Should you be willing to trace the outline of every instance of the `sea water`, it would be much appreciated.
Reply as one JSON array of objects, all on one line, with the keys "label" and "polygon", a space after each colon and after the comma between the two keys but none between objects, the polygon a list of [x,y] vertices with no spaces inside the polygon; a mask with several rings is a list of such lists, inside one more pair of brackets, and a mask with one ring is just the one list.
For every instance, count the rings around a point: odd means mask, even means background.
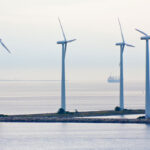
[{"label": "sea water", "polygon": [[[0,81],[0,114],[23,114],[40,113],[57,112],[60,107],[61,101],[60,85],[60,81]],[[114,109],[115,107],[119,105],[119,83],[95,82],[91,83],[85,82],[76,82],[66,81],[66,107],[68,111],[75,111],[76,109],[79,111],[102,110]],[[125,83],[125,108],[132,109],[144,109],[145,105],[144,83],[143,82],[139,83]]]},{"label": "sea water", "polygon": [[145,124],[100,124],[74,123],[0,123],[0,149],[3,150],[150,150],[150,126]]},{"label": "sea water", "polygon": [[[149,150],[150,146],[150,126],[145,124],[108,124],[100,123],[102,124],[86,123],[0,123],[0,150]],[[60,108],[60,81],[0,81],[0,114],[21,114],[40,113],[57,112],[58,108]],[[67,81],[66,86],[66,98],[67,110],[71,111],[75,111],[76,108],[78,111],[99,110],[105,110],[112,109],[119,104],[119,84],[113,84],[97,82],[93,83],[89,83],[73,82]],[[133,109],[144,109],[145,102],[144,91],[144,83],[126,83],[125,90],[125,107]]]}]

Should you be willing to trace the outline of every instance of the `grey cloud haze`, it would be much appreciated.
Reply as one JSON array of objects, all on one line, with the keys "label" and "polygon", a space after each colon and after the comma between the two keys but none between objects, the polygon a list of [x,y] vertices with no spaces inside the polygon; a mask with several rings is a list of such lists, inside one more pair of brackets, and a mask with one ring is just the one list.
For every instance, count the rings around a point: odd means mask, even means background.
[{"label": "grey cloud haze", "polygon": [[57,41],[62,39],[61,31],[57,20],[58,16],[61,18],[67,38],[69,39],[73,38],[77,38],[76,42],[69,44],[66,59],[66,72],[68,80],[106,80],[110,74],[119,74],[119,57],[120,53],[119,48],[115,46],[115,43],[121,41],[121,37],[117,19],[119,17],[122,24],[124,34],[126,41],[137,46],[133,49],[129,48],[125,48],[124,58],[125,80],[144,80],[145,74],[145,42],[140,40],[140,34],[133,30],[136,27],[150,33],[150,23],[145,15],[150,13],[149,7],[150,1],[146,0],[142,1],[134,0],[112,0],[107,1],[91,0],[43,0],[7,0],[1,1],[0,10],[0,37],[7,46],[12,51],[12,55],[7,54],[1,46],[0,47],[1,58],[0,59],[1,78],[12,79],[60,79],[61,63],[61,51],[60,46],[56,44]]}]

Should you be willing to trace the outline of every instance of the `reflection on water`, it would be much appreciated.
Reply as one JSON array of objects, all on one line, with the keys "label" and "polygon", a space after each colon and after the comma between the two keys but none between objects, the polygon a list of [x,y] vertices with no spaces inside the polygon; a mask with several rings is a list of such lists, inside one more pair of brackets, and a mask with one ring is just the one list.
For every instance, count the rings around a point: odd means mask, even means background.
[{"label": "reflection on water", "polygon": [[100,150],[149,150],[150,144],[150,126],[146,125],[138,124],[93,124],[81,123],[77,124],[69,123],[0,123],[0,149],[3,150]]},{"label": "reflection on water", "polygon": [[[19,81],[21,82],[13,81],[2,82],[1,80],[0,85],[0,113],[9,114],[39,113],[56,112],[60,106],[60,82],[56,81]],[[67,104],[67,109],[70,111],[74,111],[76,108],[78,111],[95,110],[104,110],[113,109],[119,102],[119,84],[99,83],[101,82],[93,83],[89,83],[69,82],[69,80],[66,84]],[[145,101],[144,94],[144,83],[125,83],[125,104],[126,108],[136,108],[143,109]]]}]

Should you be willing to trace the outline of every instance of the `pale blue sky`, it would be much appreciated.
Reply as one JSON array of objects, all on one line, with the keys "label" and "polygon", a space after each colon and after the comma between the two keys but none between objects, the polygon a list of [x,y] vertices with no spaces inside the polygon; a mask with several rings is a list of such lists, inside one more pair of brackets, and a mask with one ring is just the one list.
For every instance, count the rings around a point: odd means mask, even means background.
[{"label": "pale blue sky", "polygon": [[145,80],[145,42],[140,40],[140,34],[133,29],[136,27],[150,34],[150,22],[148,16],[150,13],[150,0],[75,0],[12,0],[0,0],[0,37],[7,46],[12,51],[11,55],[4,51],[4,50],[0,45],[0,79],[41,79],[60,80],[61,63],[61,46],[56,44],[57,41],[62,39],[61,31],[57,20],[58,16],[60,17],[66,34],[67,39],[75,38],[78,40],[68,45],[66,60],[66,74],[67,80],[87,80],[91,81],[95,80],[99,81],[103,80],[107,80],[107,78],[110,74],[115,75],[119,75],[119,61],[120,51],[119,47],[115,46],[115,43],[121,41],[121,37],[117,19],[119,17],[122,24],[124,35],[127,42],[136,46],[135,48],[126,48],[124,54],[124,68],[125,80]]}]

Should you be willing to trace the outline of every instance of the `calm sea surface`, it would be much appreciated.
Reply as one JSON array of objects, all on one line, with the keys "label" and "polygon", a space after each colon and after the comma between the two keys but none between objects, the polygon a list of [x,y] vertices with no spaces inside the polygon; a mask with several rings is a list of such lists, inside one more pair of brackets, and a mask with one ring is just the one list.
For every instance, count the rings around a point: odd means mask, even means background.
[{"label": "calm sea surface", "polygon": [[[58,108],[60,108],[60,81],[8,81],[8,82],[4,81],[0,83],[0,113],[7,114],[41,113],[53,112],[57,112]],[[119,104],[119,84],[113,83],[99,83],[101,82],[94,83],[90,83],[70,82],[68,81],[66,85],[66,93],[67,97],[66,98],[67,110],[72,111],[76,109],[79,111],[94,110],[101,110],[112,109]],[[138,108],[143,109],[145,104],[144,87],[144,83],[125,83],[125,108]]]},{"label": "calm sea surface", "polygon": [[88,124],[80,123],[76,124],[60,123],[0,123],[0,150],[150,150],[150,126],[146,125],[128,124]]},{"label": "calm sea surface", "polygon": [[[142,124],[108,124],[66,123],[0,123],[0,150],[150,150],[150,126]],[[60,106],[60,83],[57,81],[10,81],[0,82],[0,113],[5,114],[20,114],[39,113],[56,112]],[[115,106],[119,104],[119,84],[98,83],[86,83],[70,82],[68,81],[66,86],[67,92],[67,110],[74,111],[76,108],[78,111],[95,110],[99,110],[114,109]],[[143,109],[145,104],[144,97],[144,83],[125,83],[125,104],[126,108],[136,108]],[[136,116],[130,116],[130,118],[134,117]]]}]

